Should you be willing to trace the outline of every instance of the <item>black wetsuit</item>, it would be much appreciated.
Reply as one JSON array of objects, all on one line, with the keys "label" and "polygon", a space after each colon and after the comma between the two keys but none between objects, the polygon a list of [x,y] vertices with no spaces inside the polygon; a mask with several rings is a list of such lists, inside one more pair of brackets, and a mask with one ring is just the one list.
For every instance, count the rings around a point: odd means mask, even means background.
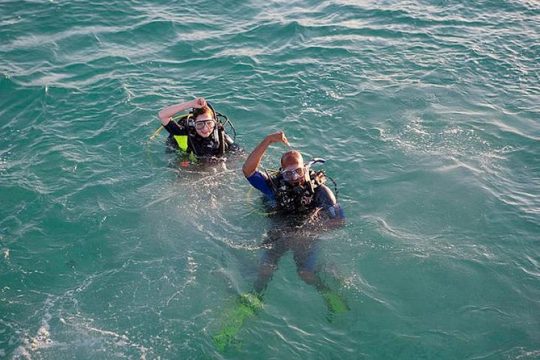
[{"label": "black wetsuit", "polygon": [[[167,140],[167,145],[176,150],[179,149],[179,144],[175,141],[174,136],[188,136],[188,147],[187,152],[193,153],[197,156],[207,157],[214,156],[221,156],[220,140],[214,137],[214,132],[209,136],[205,138],[201,137],[194,129],[190,129],[171,120],[168,124],[164,126],[165,128],[170,134]],[[238,145],[236,145],[230,137],[224,134],[223,138],[225,142],[224,147],[224,151],[235,151],[239,149]],[[217,130],[221,132],[225,130]]]}]

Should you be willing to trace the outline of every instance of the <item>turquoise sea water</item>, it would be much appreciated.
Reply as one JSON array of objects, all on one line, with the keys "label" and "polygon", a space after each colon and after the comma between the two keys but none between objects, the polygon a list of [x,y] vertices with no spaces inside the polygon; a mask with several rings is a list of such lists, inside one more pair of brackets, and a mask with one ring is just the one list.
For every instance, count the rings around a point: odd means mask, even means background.
[{"label": "turquoise sea water", "polygon": [[[539,359],[540,349],[540,2],[521,0],[481,1],[294,1],[114,1],[0,1],[0,358],[32,359]],[[163,107],[202,95],[233,120],[239,134],[237,140],[249,152],[267,133],[283,129],[293,145],[306,155],[326,158],[325,170],[339,183],[339,197],[347,216],[347,226],[321,235],[321,264],[336,277],[351,310],[329,321],[323,299],[315,289],[299,280],[291,254],[283,257],[265,296],[263,311],[247,321],[237,337],[239,343],[220,354],[211,342],[222,315],[239,293],[250,291],[263,241],[272,227],[255,191],[251,191],[240,170],[245,154],[215,167],[180,169],[175,156],[164,151],[165,134],[148,140],[158,126],[157,113]],[[264,159],[264,166],[274,168],[283,147],[273,146]]]}]

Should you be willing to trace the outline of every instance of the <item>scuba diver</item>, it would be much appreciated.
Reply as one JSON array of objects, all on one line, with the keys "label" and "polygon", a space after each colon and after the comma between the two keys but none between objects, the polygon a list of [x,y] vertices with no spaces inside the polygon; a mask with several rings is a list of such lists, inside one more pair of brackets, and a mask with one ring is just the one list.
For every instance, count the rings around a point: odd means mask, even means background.
[{"label": "scuba diver", "polygon": [[[167,140],[169,147],[176,150],[178,149],[187,154],[192,161],[201,158],[222,157],[226,152],[239,150],[238,146],[229,135],[225,133],[224,124],[231,122],[225,116],[214,111],[211,105],[202,97],[190,101],[170,106],[161,110],[158,115],[164,128],[169,132],[169,136]],[[190,113],[176,118],[175,115],[188,109],[192,109]],[[220,122],[220,116],[226,119],[225,123]]]},{"label": "scuba diver", "polygon": [[245,161],[242,170],[249,183],[264,194],[266,202],[276,213],[275,219],[278,225],[270,231],[262,246],[264,250],[261,258],[252,292],[239,294],[235,307],[224,312],[225,319],[219,332],[213,336],[214,343],[221,353],[232,343],[246,320],[256,315],[263,307],[263,295],[280,259],[288,250],[292,250],[297,272],[303,281],[315,287],[322,297],[329,311],[329,321],[335,314],[347,312],[350,308],[340,294],[330,288],[322,279],[317,262],[319,247],[317,235],[324,227],[340,225],[344,224],[344,214],[333,193],[324,183],[326,179],[323,171],[315,171],[310,168],[313,162],[325,162],[320,158],[305,165],[301,153],[295,150],[286,151],[282,156],[279,172],[272,174],[266,171],[262,172],[258,169],[263,155],[271,144],[280,142],[290,146],[284,132],[278,132],[269,135],[255,148]]},{"label": "scuba diver", "polygon": [[324,183],[326,177],[322,171],[316,172],[305,165],[301,153],[295,150],[290,150],[284,153],[281,158],[281,166],[279,172],[273,176],[258,170],[260,162],[267,148],[273,143],[283,143],[290,146],[284,132],[278,132],[269,135],[255,148],[245,161],[242,170],[249,183],[264,194],[268,204],[287,220],[288,225],[271,235],[265,243],[266,250],[262,257],[255,286],[255,290],[258,294],[263,292],[268,283],[280,257],[289,249],[293,251],[298,273],[305,282],[316,287],[320,291],[326,291],[326,288],[316,273],[316,263],[318,251],[318,242],[311,236],[300,236],[295,238],[294,233],[299,231],[307,219],[310,224],[332,226],[344,224],[344,214],[333,193]]}]

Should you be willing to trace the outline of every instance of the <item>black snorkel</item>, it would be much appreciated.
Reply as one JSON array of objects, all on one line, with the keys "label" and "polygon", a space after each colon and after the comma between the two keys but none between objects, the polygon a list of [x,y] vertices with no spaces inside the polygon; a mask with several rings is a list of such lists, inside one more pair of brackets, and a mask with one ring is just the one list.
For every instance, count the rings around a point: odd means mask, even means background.
[{"label": "black snorkel", "polygon": [[[213,119],[215,122],[215,126],[212,135],[214,142],[218,144],[217,146],[218,152],[217,156],[224,156],[226,148],[225,147],[225,134],[224,127],[218,117],[218,113],[214,109],[210,102],[207,102],[207,106],[211,109],[213,115]],[[221,113],[220,116],[224,116]]]}]

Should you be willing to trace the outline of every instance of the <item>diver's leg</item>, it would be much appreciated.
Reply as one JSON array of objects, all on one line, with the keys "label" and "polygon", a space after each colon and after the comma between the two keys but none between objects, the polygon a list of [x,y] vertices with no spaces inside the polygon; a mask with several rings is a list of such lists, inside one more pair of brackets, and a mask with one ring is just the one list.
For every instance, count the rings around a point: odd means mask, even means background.
[{"label": "diver's leg", "polygon": [[223,318],[221,328],[213,337],[214,344],[221,353],[234,342],[236,336],[241,329],[243,325],[250,317],[255,316],[258,311],[263,308],[262,294],[270,280],[273,272],[277,267],[277,263],[279,259],[287,249],[285,245],[278,242],[280,241],[269,241],[262,245],[265,249],[262,254],[258,271],[258,276],[254,284],[254,291],[240,294],[239,295],[234,305],[231,309],[226,309],[223,313]]},{"label": "diver's leg", "polygon": [[266,288],[268,284],[272,277],[273,273],[277,268],[277,264],[279,259],[287,250],[286,244],[282,241],[279,240],[266,245],[270,248],[268,248],[264,251],[261,257],[257,278],[254,284],[254,289],[256,293],[261,294]]},{"label": "diver's leg", "polygon": [[328,309],[331,314],[345,312],[349,310],[349,308],[344,299],[336,292],[326,285],[316,270],[319,251],[319,242],[315,240],[307,245],[296,247],[294,250],[294,257],[297,267],[297,272],[304,282],[315,287],[322,296]]},{"label": "diver's leg", "polygon": [[258,311],[263,308],[262,293],[266,288],[272,276],[273,272],[277,267],[277,263],[279,259],[287,249],[287,245],[280,240],[284,239],[280,237],[271,237],[263,246],[265,249],[262,255],[258,271],[258,277],[254,284],[254,291],[240,294],[232,308],[224,311],[222,324],[220,329],[213,337],[214,343],[219,352],[223,352],[230,345],[234,342],[236,336],[241,329],[244,323],[251,317],[256,315]]},{"label": "diver's leg", "polygon": [[319,252],[319,246],[318,241],[314,240],[307,243],[296,243],[293,250],[294,258],[297,268],[297,272],[301,279],[308,284],[315,286],[318,290],[322,290],[326,288],[324,284],[316,272]]}]

